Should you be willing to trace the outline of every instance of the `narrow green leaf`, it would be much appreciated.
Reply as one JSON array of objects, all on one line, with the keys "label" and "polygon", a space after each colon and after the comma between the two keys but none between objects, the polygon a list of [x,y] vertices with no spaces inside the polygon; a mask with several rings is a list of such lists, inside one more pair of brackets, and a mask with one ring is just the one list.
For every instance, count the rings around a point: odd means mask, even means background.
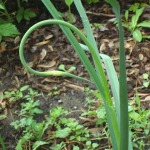
[{"label": "narrow green leaf", "polygon": [[0,2],[0,9],[4,10],[5,8]]},{"label": "narrow green leaf", "polygon": [[137,27],[141,27],[150,28],[150,21],[144,21],[140,23],[137,25]]},{"label": "narrow green leaf", "polygon": [[125,12],[125,16],[126,22],[128,20],[129,12],[127,9]]},{"label": "narrow green leaf", "polygon": [[28,89],[27,88],[30,86],[28,85],[24,85],[26,86],[22,86],[20,89],[20,91],[24,91]]},{"label": "narrow green leaf", "polygon": [[150,39],[150,36],[143,36],[143,38],[145,38]]},{"label": "narrow green leaf", "polygon": [[[117,149],[119,150],[128,150],[130,147],[131,140],[129,134],[129,127],[128,110],[128,98],[127,89],[126,72],[125,55],[124,38],[124,34],[121,20],[120,13],[120,8],[119,4],[117,0],[106,0],[108,3],[112,5],[114,13],[115,13],[117,19],[119,32],[119,91],[120,109],[120,117],[119,134],[119,146],[118,143],[118,138],[117,141]],[[116,148],[112,148],[116,150]]]},{"label": "narrow green leaf", "polygon": [[143,12],[144,10],[144,6],[143,8],[137,9],[135,14],[131,19],[131,25],[133,29],[136,27],[138,22],[139,18]]}]

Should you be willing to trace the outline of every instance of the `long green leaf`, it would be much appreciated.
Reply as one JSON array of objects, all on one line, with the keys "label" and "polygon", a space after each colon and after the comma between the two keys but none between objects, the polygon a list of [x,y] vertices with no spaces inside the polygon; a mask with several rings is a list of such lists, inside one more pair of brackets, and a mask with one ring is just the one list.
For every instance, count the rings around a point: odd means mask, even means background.
[{"label": "long green leaf", "polygon": [[128,110],[128,98],[127,89],[126,72],[125,55],[124,41],[124,37],[123,28],[121,22],[120,12],[120,8],[119,4],[117,0],[106,0],[112,7],[117,19],[119,31],[119,65],[119,89],[120,107],[120,140],[120,144],[119,149],[122,150],[128,150],[129,148],[129,131]]},{"label": "long green leaf", "polygon": [[[114,132],[115,131],[118,138],[119,140],[119,126],[118,128],[120,117],[120,109],[119,92],[119,84],[116,72],[111,59],[110,57],[104,54],[99,54],[100,58],[101,57],[104,62],[106,70],[110,83],[111,88],[113,95],[115,104],[115,108],[116,114],[112,116],[111,114],[111,118],[108,116],[106,117],[111,119],[113,120],[116,120],[116,119],[112,119],[114,118],[112,117],[116,118],[117,115],[117,117],[117,124],[116,126],[116,121],[112,121],[114,122],[114,127],[110,127],[113,131],[111,132]],[[113,133],[109,132],[111,133],[111,137],[113,145],[114,148],[116,146],[115,150],[116,149],[118,149],[116,145],[113,143],[117,143],[117,141],[115,141],[116,137],[115,138],[115,133]],[[83,44],[80,43],[80,44],[83,49],[84,50],[89,52],[89,50],[87,46]],[[108,111],[109,111],[110,107],[106,106]],[[112,107],[110,113],[113,114],[115,113],[113,112],[112,111]]]},{"label": "long green leaf", "polygon": [[[119,125],[120,115],[120,108],[119,93],[119,83],[117,75],[112,61],[110,57],[104,54],[100,54],[99,52],[99,55],[102,59],[104,62],[106,70],[110,83],[111,88],[113,95],[115,103],[116,113],[118,118],[117,121],[118,119],[118,123]],[[89,50],[87,46],[83,44],[80,43],[80,45],[82,48],[84,50],[89,52]]]},{"label": "long green leaf", "polygon": [[138,22],[137,27],[141,27],[150,28],[150,21],[144,21],[139,23]]},{"label": "long green leaf", "polygon": [[105,100],[106,98],[108,102],[111,106],[112,105],[111,101],[110,94],[107,81],[103,69],[99,55],[98,49],[96,45],[96,42],[93,35],[91,27],[86,14],[81,2],[81,0],[74,0],[75,5],[79,13],[83,23],[85,31],[86,32],[88,41],[90,42],[94,49],[95,50],[93,54],[93,52],[91,52],[93,60],[95,64],[96,72],[97,72],[100,79],[100,83],[98,84],[102,84],[104,89],[105,95]]},{"label": "long green leaf", "polygon": [[137,25],[139,18],[143,12],[144,8],[145,7],[138,9],[137,8],[136,13],[133,17],[132,15],[131,22],[131,27],[134,29]]}]

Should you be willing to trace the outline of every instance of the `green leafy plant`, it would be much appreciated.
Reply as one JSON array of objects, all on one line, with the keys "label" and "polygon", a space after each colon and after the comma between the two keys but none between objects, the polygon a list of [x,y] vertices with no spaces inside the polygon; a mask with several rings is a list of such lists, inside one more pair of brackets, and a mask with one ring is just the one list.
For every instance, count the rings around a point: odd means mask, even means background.
[{"label": "green leafy plant", "polygon": [[[29,8],[25,8],[21,6],[21,0],[18,0],[17,0],[18,10],[16,13],[16,18],[18,22],[19,22],[24,19],[28,21],[30,21],[30,19],[36,17],[36,13],[34,12]],[[28,2],[28,0],[22,0],[23,1]]]},{"label": "green leafy plant", "polygon": [[28,20],[26,21],[30,21],[30,19],[36,16],[35,12],[34,12],[29,8],[27,8],[21,7],[21,3],[20,0],[17,0],[18,7],[18,11],[17,9],[15,14],[15,12],[13,13],[9,13],[6,6],[7,1],[5,2],[2,0],[0,0],[0,42],[2,41],[2,37],[14,37],[18,35],[20,35],[20,33],[17,28],[15,24],[13,22],[16,20],[13,18],[16,18],[19,23],[22,19]]},{"label": "green leafy plant", "polygon": [[20,99],[24,97],[24,96],[23,92],[26,91],[29,86],[27,85],[23,86],[18,90],[10,91],[5,91],[4,94],[4,99],[7,99],[5,98],[9,99],[9,102],[13,102]]},{"label": "green leafy plant", "polygon": [[59,65],[58,69],[63,71],[70,72],[74,71],[76,68],[75,66],[72,66],[68,69],[66,69],[64,64],[60,64],[62,65]]},{"label": "green leafy plant", "polygon": [[145,145],[148,146],[150,145],[150,144],[146,144],[144,141],[144,140],[149,139],[150,127],[149,123],[150,119],[149,120],[150,114],[150,110],[142,109],[141,106],[140,98],[139,98],[137,90],[136,89],[135,99],[135,103],[131,103],[129,106],[129,110],[130,124],[131,134],[133,141],[133,145],[134,147],[139,149],[142,150],[144,149]]},{"label": "green leafy plant", "polygon": [[[131,5],[129,9],[127,11],[126,9],[125,16],[125,20],[123,20],[123,26],[128,29],[131,33],[133,37],[136,41],[141,42],[143,38],[150,38],[150,36],[146,35],[143,35],[141,31],[141,28],[150,28],[150,22],[149,20],[145,20],[141,22],[139,22],[141,16],[145,8],[146,4],[141,4],[141,5],[138,3],[134,3],[136,4]],[[134,13],[131,18],[131,19],[129,18],[130,12],[133,12]]]},{"label": "green leafy plant", "polygon": [[[35,115],[43,113],[43,111],[37,107],[40,105],[40,104],[38,100],[35,101],[35,97],[39,97],[41,95],[37,93],[37,92],[30,88],[29,87],[28,92],[25,96],[21,97],[23,98],[27,101],[21,103],[22,107],[21,111],[20,111],[19,115],[21,118],[11,123],[11,124],[15,129],[20,130],[20,129],[23,130],[23,135],[18,142],[16,148],[16,150],[22,150],[24,146],[23,145],[32,139],[36,140],[33,144],[33,149],[35,150],[42,145],[44,145],[48,143],[44,141],[42,141],[42,137],[44,133],[48,126],[49,125],[44,122],[42,122],[38,123],[34,118]],[[24,90],[27,88],[23,87],[25,88],[20,88]]]},{"label": "green leafy plant", "polygon": [[30,19],[36,17],[36,14],[29,8],[25,9],[24,7],[20,7],[18,11],[17,10],[16,18],[18,22],[19,22],[24,19],[28,21],[30,21]]},{"label": "green leafy plant", "polygon": [[[120,17],[120,10],[119,3],[115,0],[106,0],[112,7],[117,19],[119,31],[120,49],[119,58],[120,56],[119,67],[119,82],[113,65],[111,59],[106,55],[99,54],[93,34],[87,17],[80,0],[74,0],[74,3],[81,17],[84,28],[86,33],[86,37],[81,31],[74,26],[60,19],[60,15],[53,5],[50,0],[42,0],[42,1],[48,10],[52,15],[56,19],[52,20],[48,20],[42,21],[34,25],[27,31],[22,39],[20,46],[19,53],[21,61],[24,66],[28,71],[37,75],[44,76],[52,75],[53,76],[64,76],[73,77],[82,80],[87,81],[90,83],[94,83],[100,94],[103,101],[105,107],[108,124],[109,131],[112,143],[113,149],[118,150],[132,150],[131,139],[129,133],[128,108],[128,105],[126,77],[125,58],[124,37],[123,30]],[[90,81],[81,77],[76,76],[70,73],[63,71],[59,71],[55,70],[47,72],[42,72],[36,71],[29,67],[26,62],[24,56],[23,52],[25,43],[29,35],[37,28],[48,24],[58,24],[76,51],[89,74],[92,80]],[[101,58],[103,59],[106,69],[107,74],[110,81],[110,84],[113,95],[113,99],[111,98],[111,94],[105,73],[105,72],[102,66]],[[80,44],[72,33],[71,30],[75,32],[82,40],[86,44]],[[94,64],[94,67],[91,63],[89,59],[86,55],[84,50],[88,51],[91,53]]]},{"label": "green leafy plant", "polygon": [[7,36],[12,37],[13,37],[20,34],[20,33],[14,24],[10,23],[1,23],[0,26],[0,43],[2,39],[2,37],[9,37]]}]

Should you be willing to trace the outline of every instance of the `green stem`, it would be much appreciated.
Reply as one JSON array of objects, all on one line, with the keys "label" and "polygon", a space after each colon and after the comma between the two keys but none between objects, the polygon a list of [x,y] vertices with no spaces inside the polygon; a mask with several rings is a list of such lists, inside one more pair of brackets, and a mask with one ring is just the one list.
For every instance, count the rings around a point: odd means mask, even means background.
[{"label": "green stem", "polygon": [[[26,61],[25,60],[24,55],[24,51],[23,53],[25,43],[28,37],[33,31],[39,27],[49,24],[58,24],[66,26],[71,29],[78,33],[85,43],[89,45],[90,49],[91,48],[93,47],[88,43],[88,41],[84,35],[83,36],[82,32],[77,29],[77,28],[70,24],[66,22],[59,20],[46,20],[42,21],[34,25],[27,31],[23,37],[21,42],[20,45],[19,53],[21,61],[25,68],[30,72],[36,75],[43,76],[66,76],[71,77],[82,80],[92,83],[94,83],[90,81],[81,77],[77,76],[67,72],[59,71],[53,70],[55,71],[42,72],[34,70],[30,67],[28,65]],[[92,71],[93,73],[93,70]]]},{"label": "green stem", "polygon": [[119,31],[119,90],[120,108],[120,122],[119,126],[120,130],[120,139],[119,150],[125,150],[132,149],[131,147],[131,143],[129,133],[129,127],[128,110],[128,94],[127,89],[126,72],[126,61],[124,43],[124,34],[121,20],[120,13],[120,6],[117,0],[105,0],[112,5],[114,13],[115,13],[117,19]]},{"label": "green stem", "polygon": [[0,142],[2,146],[2,150],[6,150],[6,146],[5,145],[2,137],[1,136],[0,134]]},{"label": "green stem", "polygon": [[20,0],[17,0],[18,9],[22,8],[21,7],[21,5]]}]

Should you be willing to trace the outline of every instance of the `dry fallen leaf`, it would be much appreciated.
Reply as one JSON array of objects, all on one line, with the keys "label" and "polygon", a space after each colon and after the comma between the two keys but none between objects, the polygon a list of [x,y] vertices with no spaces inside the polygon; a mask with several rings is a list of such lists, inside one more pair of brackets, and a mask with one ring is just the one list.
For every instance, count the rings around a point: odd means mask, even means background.
[{"label": "dry fallen leaf", "polygon": [[38,68],[51,68],[55,66],[56,65],[56,61],[53,60],[51,61],[50,62],[37,65]]},{"label": "dry fallen leaf", "polygon": [[5,50],[6,52],[6,46],[7,46],[6,42],[1,42],[0,45],[0,53],[4,52]]},{"label": "dry fallen leaf", "polygon": [[47,53],[48,52],[44,49],[42,49],[42,51],[39,56],[39,62],[41,62],[45,57]]},{"label": "dry fallen leaf", "polygon": [[139,56],[139,60],[142,61],[144,57],[143,54],[140,53]]}]

